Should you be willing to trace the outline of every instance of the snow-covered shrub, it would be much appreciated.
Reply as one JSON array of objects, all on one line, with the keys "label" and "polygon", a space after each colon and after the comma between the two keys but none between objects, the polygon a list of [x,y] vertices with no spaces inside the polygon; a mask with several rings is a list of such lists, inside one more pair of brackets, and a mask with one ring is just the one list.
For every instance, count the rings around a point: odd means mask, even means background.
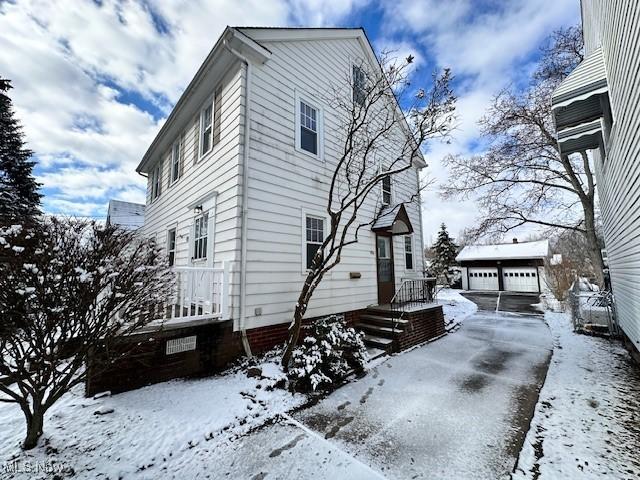
[{"label": "snow-covered shrub", "polygon": [[350,371],[359,372],[363,370],[367,360],[367,353],[363,341],[363,334],[347,326],[342,316],[330,316],[320,319],[305,329],[306,336],[301,344],[294,351],[292,357],[292,365],[289,371],[289,379],[294,389],[302,391],[330,390],[336,381],[343,379]]}]

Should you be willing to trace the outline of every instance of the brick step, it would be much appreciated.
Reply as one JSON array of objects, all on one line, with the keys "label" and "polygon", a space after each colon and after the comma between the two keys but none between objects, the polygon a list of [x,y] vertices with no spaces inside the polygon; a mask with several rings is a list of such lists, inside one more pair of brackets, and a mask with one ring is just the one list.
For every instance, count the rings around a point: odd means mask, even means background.
[{"label": "brick step", "polygon": [[385,327],[389,327],[393,328],[395,326],[396,330],[401,330],[405,328],[408,324],[408,320],[404,319],[399,319],[391,317],[364,313],[360,317],[360,323],[377,325]]},{"label": "brick step", "polygon": [[365,346],[370,347],[381,349],[387,351],[391,346],[393,342],[393,339],[381,337],[365,333],[364,340]]},{"label": "brick step", "polygon": [[392,339],[398,336],[402,331],[401,329],[394,329],[390,326],[386,326],[376,325],[365,322],[361,322],[355,325],[356,328],[370,334],[381,337],[388,338]]},{"label": "brick step", "polygon": [[403,312],[399,310],[391,310],[390,308],[382,306],[370,306],[365,310],[364,315],[372,315],[381,317],[392,318],[398,318],[402,316]]}]

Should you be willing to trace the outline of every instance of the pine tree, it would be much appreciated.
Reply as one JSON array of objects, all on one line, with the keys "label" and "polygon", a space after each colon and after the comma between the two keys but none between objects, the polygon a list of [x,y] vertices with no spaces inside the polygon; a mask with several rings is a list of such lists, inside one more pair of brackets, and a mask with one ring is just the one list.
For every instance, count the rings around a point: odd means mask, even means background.
[{"label": "pine tree", "polygon": [[436,275],[447,275],[449,268],[455,264],[455,258],[457,254],[458,247],[450,236],[446,229],[446,225],[442,222],[437,240],[433,247],[434,257],[432,265],[432,269]]},{"label": "pine tree", "polygon": [[14,117],[11,101],[7,94],[11,86],[10,81],[0,77],[0,227],[15,224],[24,224],[40,213],[39,207],[41,196],[38,190],[39,186],[32,174],[34,162],[29,160],[33,152],[25,148],[22,131],[18,122]]}]

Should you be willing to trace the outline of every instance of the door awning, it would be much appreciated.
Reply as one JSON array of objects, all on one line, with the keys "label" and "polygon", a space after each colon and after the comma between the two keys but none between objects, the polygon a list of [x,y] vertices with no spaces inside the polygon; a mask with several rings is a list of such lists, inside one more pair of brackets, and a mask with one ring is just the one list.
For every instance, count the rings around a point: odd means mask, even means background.
[{"label": "door awning", "polygon": [[393,207],[385,206],[376,220],[372,227],[372,231],[379,232],[386,232],[395,235],[408,234],[413,233],[413,228],[405,208],[404,204],[401,203]]},{"label": "door awning", "polygon": [[575,69],[556,89],[552,95],[552,106],[554,119],[557,131],[585,123],[593,120],[602,117],[605,106],[604,102],[608,102],[608,87],[602,50],[598,48],[589,54]]}]

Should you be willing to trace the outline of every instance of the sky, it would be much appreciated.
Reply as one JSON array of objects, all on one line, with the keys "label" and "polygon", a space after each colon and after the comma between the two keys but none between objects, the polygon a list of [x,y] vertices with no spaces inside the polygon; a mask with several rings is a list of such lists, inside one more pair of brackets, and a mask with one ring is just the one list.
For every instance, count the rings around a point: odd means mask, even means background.
[{"label": "sky", "polygon": [[43,186],[45,212],[105,218],[109,198],[144,203],[146,180],[134,170],[167,116],[226,25],[261,26],[363,26],[376,51],[393,50],[398,56],[415,55],[417,75],[449,66],[455,76],[454,88],[457,98],[458,126],[450,143],[435,142],[428,146],[426,175],[435,178],[435,183],[423,196],[425,244],[430,245],[443,221],[454,236],[474,224],[477,214],[473,201],[442,201],[438,187],[447,181],[447,172],[440,161],[446,154],[472,154],[482,147],[477,124],[495,93],[506,86],[525,84],[545,38],[556,29],[580,23],[580,0],[140,0],[0,0],[0,76],[11,80],[14,88],[10,93],[29,148],[36,153],[36,176]]}]

